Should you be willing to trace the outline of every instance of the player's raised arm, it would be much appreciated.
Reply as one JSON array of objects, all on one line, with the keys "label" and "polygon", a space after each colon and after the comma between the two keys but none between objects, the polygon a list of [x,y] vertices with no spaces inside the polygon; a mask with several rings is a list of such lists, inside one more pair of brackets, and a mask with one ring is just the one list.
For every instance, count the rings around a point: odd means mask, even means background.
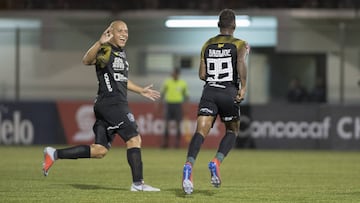
[{"label": "player's raised arm", "polygon": [[82,63],[85,65],[94,65],[96,62],[96,57],[98,52],[103,44],[107,43],[113,36],[113,35],[111,32],[112,27],[110,25],[103,33],[98,41],[95,42],[88,50],[85,54],[82,59]]}]

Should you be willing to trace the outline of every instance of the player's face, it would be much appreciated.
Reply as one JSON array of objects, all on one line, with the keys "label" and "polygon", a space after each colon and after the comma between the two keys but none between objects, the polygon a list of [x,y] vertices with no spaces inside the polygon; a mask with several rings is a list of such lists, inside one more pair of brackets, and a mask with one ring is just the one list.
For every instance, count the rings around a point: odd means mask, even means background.
[{"label": "player's face", "polygon": [[112,31],[113,37],[112,39],[115,45],[119,47],[125,47],[126,43],[128,39],[128,30],[127,25],[123,22],[118,22],[113,25],[113,27]]}]

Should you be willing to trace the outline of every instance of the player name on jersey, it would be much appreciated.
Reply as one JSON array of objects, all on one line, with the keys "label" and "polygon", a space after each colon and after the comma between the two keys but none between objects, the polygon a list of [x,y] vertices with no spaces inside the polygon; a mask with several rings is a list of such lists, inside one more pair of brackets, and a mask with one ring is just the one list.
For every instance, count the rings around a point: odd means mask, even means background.
[{"label": "player name on jersey", "polygon": [[231,57],[231,49],[219,49],[221,50],[215,49],[209,49],[209,57],[219,57],[217,58],[224,57]]}]

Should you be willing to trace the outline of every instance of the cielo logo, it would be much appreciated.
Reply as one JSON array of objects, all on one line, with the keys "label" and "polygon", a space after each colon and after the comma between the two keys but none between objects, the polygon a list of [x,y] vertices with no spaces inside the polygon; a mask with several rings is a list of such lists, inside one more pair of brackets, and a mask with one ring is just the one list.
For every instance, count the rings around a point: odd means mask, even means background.
[{"label": "cielo logo", "polygon": [[4,119],[3,112],[0,111],[0,143],[7,144],[5,145],[16,144],[21,144],[28,145],[33,143],[34,137],[34,127],[31,121],[26,119],[22,119],[20,111],[14,111],[9,119]]}]

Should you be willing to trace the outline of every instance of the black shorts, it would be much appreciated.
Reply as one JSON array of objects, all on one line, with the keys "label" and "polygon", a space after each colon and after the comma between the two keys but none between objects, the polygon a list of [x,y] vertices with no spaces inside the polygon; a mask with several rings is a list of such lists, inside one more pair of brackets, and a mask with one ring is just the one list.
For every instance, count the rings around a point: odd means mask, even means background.
[{"label": "black shorts", "polygon": [[114,138],[116,134],[120,135],[123,141],[126,142],[133,137],[137,136],[139,133],[137,129],[136,121],[127,103],[109,103],[101,102],[97,101],[95,104],[94,109],[96,120],[95,125],[94,123],[93,129],[95,136],[95,144],[99,144],[109,149]]},{"label": "black shorts", "polygon": [[228,86],[225,88],[217,87],[213,87],[206,84],[203,90],[202,95],[198,108],[198,116],[212,116],[216,117],[218,114],[220,117],[222,122],[232,121],[236,121],[240,119],[240,105],[234,101],[237,94],[238,90],[234,85]]},{"label": "black shorts", "polygon": [[182,109],[182,103],[167,103],[166,106],[165,116],[166,120],[170,120],[181,121],[183,116]]}]

